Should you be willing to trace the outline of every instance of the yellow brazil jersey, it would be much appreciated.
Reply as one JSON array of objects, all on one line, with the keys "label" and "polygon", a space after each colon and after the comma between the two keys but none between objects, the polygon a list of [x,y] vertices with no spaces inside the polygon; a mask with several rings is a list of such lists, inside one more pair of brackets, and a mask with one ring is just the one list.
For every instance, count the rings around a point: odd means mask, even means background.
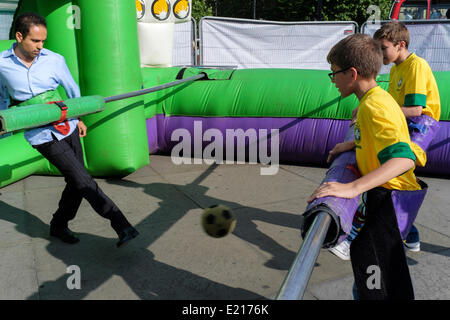
[{"label": "yellow brazil jersey", "polygon": [[[366,175],[380,166],[391,158],[408,158],[415,161],[415,156],[411,148],[411,142],[405,117],[396,101],[384,90],[378,86],[369,90],[360,101],[354,131],[357,165],[362,176]],[[403,174],[386,182],[381,186],[388,189],[405,190],[420,190],[421,188],[417,182],[414,172],[414,167]]]},{"label": "yellow brazil jersey", "polygon": [[439,93],[437,83],[430,67],[424,59],[412,53],[407,59],[398,65],[391,66],[389,86],[388,91],[394,98],[400,106],[408,107],[409,106],[423,106],[423,113],[439,121],[441,110]]}]

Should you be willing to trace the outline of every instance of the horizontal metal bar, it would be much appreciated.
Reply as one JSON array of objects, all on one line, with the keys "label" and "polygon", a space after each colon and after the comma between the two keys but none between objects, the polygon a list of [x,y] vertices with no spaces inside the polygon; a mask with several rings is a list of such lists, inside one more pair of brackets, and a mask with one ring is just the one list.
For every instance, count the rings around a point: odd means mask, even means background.
[{"label": "horizontal metal bar", "polygon": [[261,24],[284,25],[328,25],[332,24],[336,25],[338,24],[343,25],[352,24],[358,26],[357,22],[353,21],[283,21],[261,20],[249,19],[239,18],[225,17],[209,16],[205,16],[200,19],[200,26],[203,21],[208,20],[212,20],[230,22],[246,23],[255,24]]},{"label": "horizontal metal bar", "polygon": [[329,214],[325,212],[319,212],[315,218],[304,239],[302,244],[277,296],[276,300],[301,300],[305,292],[314,267],[324,241],[331,222],[331,218]]},{"label": "horizontal metal bar", "polygon": [[[403,24],[408,25],[417,24],[415,25],[424,24],[450,24],[450,20],[446,19],[418,19],[416,20],[413,19],[409,20],[397,20],[400,22],[405,23]],[[367,21],[362,24],[360,29],[363,34],[368,25],[375,25],[380,26],[385,23],[391,22],[393,20],[379,20],[374,22],[377,22],[375,23],[371,22],[367,22]]]},{"label": "horizontal metal bar", "polygon": [[197,80],[206,77],[206,74],[202,73],[188,78],[187,78],[168,83],[161,85],[149,88],[136,91],[118,95],[104,98],[106,103],[124,99],[133,97],[153,92],[161,90],[178,85],[183,83]]}]

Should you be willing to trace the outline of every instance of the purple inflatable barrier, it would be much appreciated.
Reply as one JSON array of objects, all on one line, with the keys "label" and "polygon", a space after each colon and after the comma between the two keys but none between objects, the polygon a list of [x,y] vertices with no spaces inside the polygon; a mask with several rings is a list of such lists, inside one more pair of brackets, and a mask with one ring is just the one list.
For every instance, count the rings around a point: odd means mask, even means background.
[{"label": "purple inflatable barrier", "polygon": [[[309,164],[327,166],[326,160],[329,151],[338,143],[344,140],[350,121],[346,120],[297,118],[263,118],[259,117],[245,118],[223,117],[198,117],[157,115],[147,120],[148,138],[150,153],[168,153],[180,141],[172,141],[171,138],[174,131],[182,128],[188,131],[191,137],[192,149],[194,151],[194,138],[197,136],[194,129],[196,121],[201,123],[203,133],[210,129],[217,129],[226,138],[226,131],[238,129],[259,131],[264,130],[269,131],[276,128],[279,132],[279,160],[301,164]],[[211,142],[203,141],[202,149]],[[270,152],[270,143],[267,144],[268,150]],[[248,151],[248,140],[245,145]]]},{"label": "purple inflatable barrier", "polygon": [[415,220],[424,199],[427,191],[428,187],[423,181],[419,180],[419,183],[422,188],[421,190],[408,191],[392,190],[391,196],[395,210],[400,233],[403,240],[405,239],[409,232]]},{"label": "purple inflatable barrier", "polygon": [[434,139],[439,128],[439,123],[432,118],[426,115],[422,115],[417,117],[411,117],[407,119],[411,141],[415,143],[420,147],[426,152],[432,141]]},{"label": "purple inflatable barrier", "polygon": [[[329,151],[338,143],[344,140],[350,120],[293,118],[250,118],[204,117],[174,116],[167,117],[163,115],[157,115],[147,120],[148,141],[151,154],[170,152],[172,148],[177,142],[171,141],[171,136],[175,129],[184,128],[193,134],[193,121],[202,121],[203,129],[216,128],[225,134],[225,129],[241,128],[245,130],[252,128],[256,130],[263,129],[279,129],[280,133],[279,154],[279,160],[281,161],[322,166],[327,166],[326,160]],[[427,152],[427,163],[425,167],[417,167],[415,172],[442,176],[450,175],[449,157],[450,153],[450,121],[439,121],[439,128],[433,126],[431,131],[435,131],[434,139],[429,133],[425,137],[431,137],[432,142],[424,142],[429,144]],[[203,147],[209,143],[205,142]]]},{"label": "purple inflatable barrier", "polygon": [[427,162],[425,167],[417,167],[415,171],[419,174],[423,173],[436,175],[441,178],[446,175],[450,175],[449,157],[450,153],[450,121],[439,121],[439,127],[436,131],[435,135],[428,147],[426,151],[427,158]]},{"label": "purple inflatable barrier", "polygon": [[[334,197],[325,197],[316,199],[308,205],[303,216],[304,220],[301,229],[302,237],[305,237],[306,233],[319,211],[324,211],[331,215],[334,221],[329,228],[323,244],[323,248],[330,248],[340,243],[347,237],[351,230],[354,215],[358,205],[359,196],[354,198],[349,199]],[[359,173],[357,169],[355,152],[353,150],[341,154],[334,160],[331,166],[327,171],[326,175],[322,183],[334,181],[342,183],[348,183],[353,181],[359,177]],[[353,134],[353,126],[348,129],[348,132],[344,141],[349,141],[354,139]]]}]

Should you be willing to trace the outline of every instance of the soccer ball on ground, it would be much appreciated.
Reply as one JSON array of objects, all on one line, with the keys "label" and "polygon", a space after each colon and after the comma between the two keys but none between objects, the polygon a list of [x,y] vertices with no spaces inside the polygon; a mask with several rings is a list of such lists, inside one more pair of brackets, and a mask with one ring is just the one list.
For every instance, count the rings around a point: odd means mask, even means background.
[{"label": "soccer ball on ground", "polygon": [[204,230],[208,235],[216,238],[220,238],[226,236],[234,230],[236,223],[236,219],[231,209],[223,205],[214,205],[210,207],[205,209],[202,215],[202,225]]}]

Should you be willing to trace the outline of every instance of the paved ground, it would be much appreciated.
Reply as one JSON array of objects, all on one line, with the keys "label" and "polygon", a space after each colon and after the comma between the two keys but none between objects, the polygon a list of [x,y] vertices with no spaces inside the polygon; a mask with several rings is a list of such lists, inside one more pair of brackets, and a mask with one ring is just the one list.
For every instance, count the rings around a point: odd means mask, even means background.
[{"label": "paved ground", "polygon": [[[81,242],[75,245],[68,245],[48,236],[48,225],[65,183],[61,177],[32,176],[0,190],[0,299],[251,299],[274,299],[301,244],[299,233],[300,216],[306,207],[306,199],[323,178],[327,169],[283,164],[275,176],[260,176],[260,164],[233,165],[174,165],[168,156],[150,156],[150,165],[122,179],[97,179],[100,186],[117,204],[142,234],[123,248],[115,248],[116,236],[108,222],[96,214],[84,200],[75,220],[70,225],[71,229],[80,234]],[[417,299],[450,299],[450,234],[449,229],[450,211],[450,180],[424,177],[430,188],[416,223],[422,237],[422,252],[407,254]],[[304,299],[351,299],[352,274],[350,262],[342,260],[322,249]],[[231,206],[238,220],[234,233],[222,239],[209,238],[201,229],[200,218],[203,208],[220,203]],[[67,282],[73,283],[73,274],[65,271],[72,265],[79,265],[81,273],[81,289],[68,290]]]}]

